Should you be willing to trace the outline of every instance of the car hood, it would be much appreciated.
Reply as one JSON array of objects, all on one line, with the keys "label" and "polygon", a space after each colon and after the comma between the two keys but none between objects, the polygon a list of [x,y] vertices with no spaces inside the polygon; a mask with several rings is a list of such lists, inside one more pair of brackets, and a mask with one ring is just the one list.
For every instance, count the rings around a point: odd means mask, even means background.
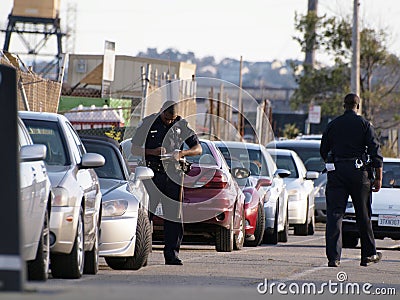
[{"label": "car hood", "polygon": [[297,190],[301,188],[302,186],[299,178],[284,178],[284,181],[286,185],[286,189],[289,190],[295,189]]},{"label": "car hood", "polygon": [[47,170],[49,178],[51,182],[52,187],[56,187],[60,185],[63,180],[74,167],[72,166],[50,166],[46,165]]},{"label": "car hood", "polygon": [[122,187],[125,191],[126,189],[127,181],[122,180],[114,179],[99,178],[99,181],[101,190],[103,197],[115,190],[119,189]]}]

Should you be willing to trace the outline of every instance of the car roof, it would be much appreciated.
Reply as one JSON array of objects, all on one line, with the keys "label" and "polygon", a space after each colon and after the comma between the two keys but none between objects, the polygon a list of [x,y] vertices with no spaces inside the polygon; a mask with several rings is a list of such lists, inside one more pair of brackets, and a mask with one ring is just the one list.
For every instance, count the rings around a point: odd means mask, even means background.
[{"label": "car roof", "polygon": [[57,113],[47,112],[42,112],[24,111],[19,111],[18,114],[22,119],[33,119],[37,120],[50,121],[57,122],[60,120],[69,120],[64,116],[62,115]]},{"label": "car roof", "polygon": [[279,149],[271,148],[267,148],[267,150],[270,154],[275,155],[290,156],[292,156],[297,153],[296,152],[292,150],[286,149]]},{"label": "car roof", "polygon": [[272,148],[291,147],[295,146],[305,148],[313,148],[320,147],[321,141],[319,140],[313,140],[289,139],[291,140],[287,140],[273,141],[271,142],[266,145],[267,148]]},{"label": "car roof", "polygon": [[219,147],[224,146],[232,148],[247,149],[258,150],[261,148],[261,144],[252,143],[250,142],[232,141],[214,141],[215,145]]},{"label": "car roof", "polygon": [[384,157],[383,160],[385,162],[391,162],[400,163],[400,158],[386,157]]}]

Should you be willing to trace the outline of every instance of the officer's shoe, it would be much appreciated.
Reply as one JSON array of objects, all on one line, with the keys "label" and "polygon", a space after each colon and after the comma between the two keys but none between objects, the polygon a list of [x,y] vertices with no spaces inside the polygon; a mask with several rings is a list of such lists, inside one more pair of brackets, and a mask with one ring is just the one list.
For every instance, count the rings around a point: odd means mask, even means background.
[{"label": "officer's shoe", "polygon": [[374,255],[367,257],[362,258],[361,261],[360,266],[367,266],[376,263],[380,262],[382,258],[382,254],[381,252],[377,252],[376,255]]},{"label": "officer's shoe", "polygon": [[328,267],[339,267],[340,265],[340,261],[338,260],[333,260],[328,262]]},{"label": "officer's shoe", "polygon": [[176,256],[176,258],[165,260],[165,264],[168,265],[183,265],[182,261],[178,258]]}]

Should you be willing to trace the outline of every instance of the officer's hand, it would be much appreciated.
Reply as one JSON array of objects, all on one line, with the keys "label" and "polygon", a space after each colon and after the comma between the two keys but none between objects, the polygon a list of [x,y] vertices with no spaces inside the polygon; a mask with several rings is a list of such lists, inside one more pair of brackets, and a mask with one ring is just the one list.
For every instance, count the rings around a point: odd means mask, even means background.
[{"label": "officer's hand", "polygon": [[181,156],[181,150],[177,149],[175,149],[172,154],[173,158],[178,161],[180,160]]},{"label": "officer's hand", "polygon": [[373,181],[372,188],[372,192],[377,192],[381,189],[382,181],[380,179],[376,179]]}]

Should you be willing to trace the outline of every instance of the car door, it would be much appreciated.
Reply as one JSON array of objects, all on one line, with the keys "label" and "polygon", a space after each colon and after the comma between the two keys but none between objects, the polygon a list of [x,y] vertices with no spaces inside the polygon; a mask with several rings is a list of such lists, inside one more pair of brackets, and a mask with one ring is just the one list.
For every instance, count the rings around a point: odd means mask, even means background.
[{"label": "car door", "polygon": [[300,158],[295,152],[292,157],[295,161],[299,174],[300,183],[304,192],[308,199],[309,214],[314,212],[314,184],[313,180],[309,179],[306,178],[307,170],[304,165],[304,164]]}]

